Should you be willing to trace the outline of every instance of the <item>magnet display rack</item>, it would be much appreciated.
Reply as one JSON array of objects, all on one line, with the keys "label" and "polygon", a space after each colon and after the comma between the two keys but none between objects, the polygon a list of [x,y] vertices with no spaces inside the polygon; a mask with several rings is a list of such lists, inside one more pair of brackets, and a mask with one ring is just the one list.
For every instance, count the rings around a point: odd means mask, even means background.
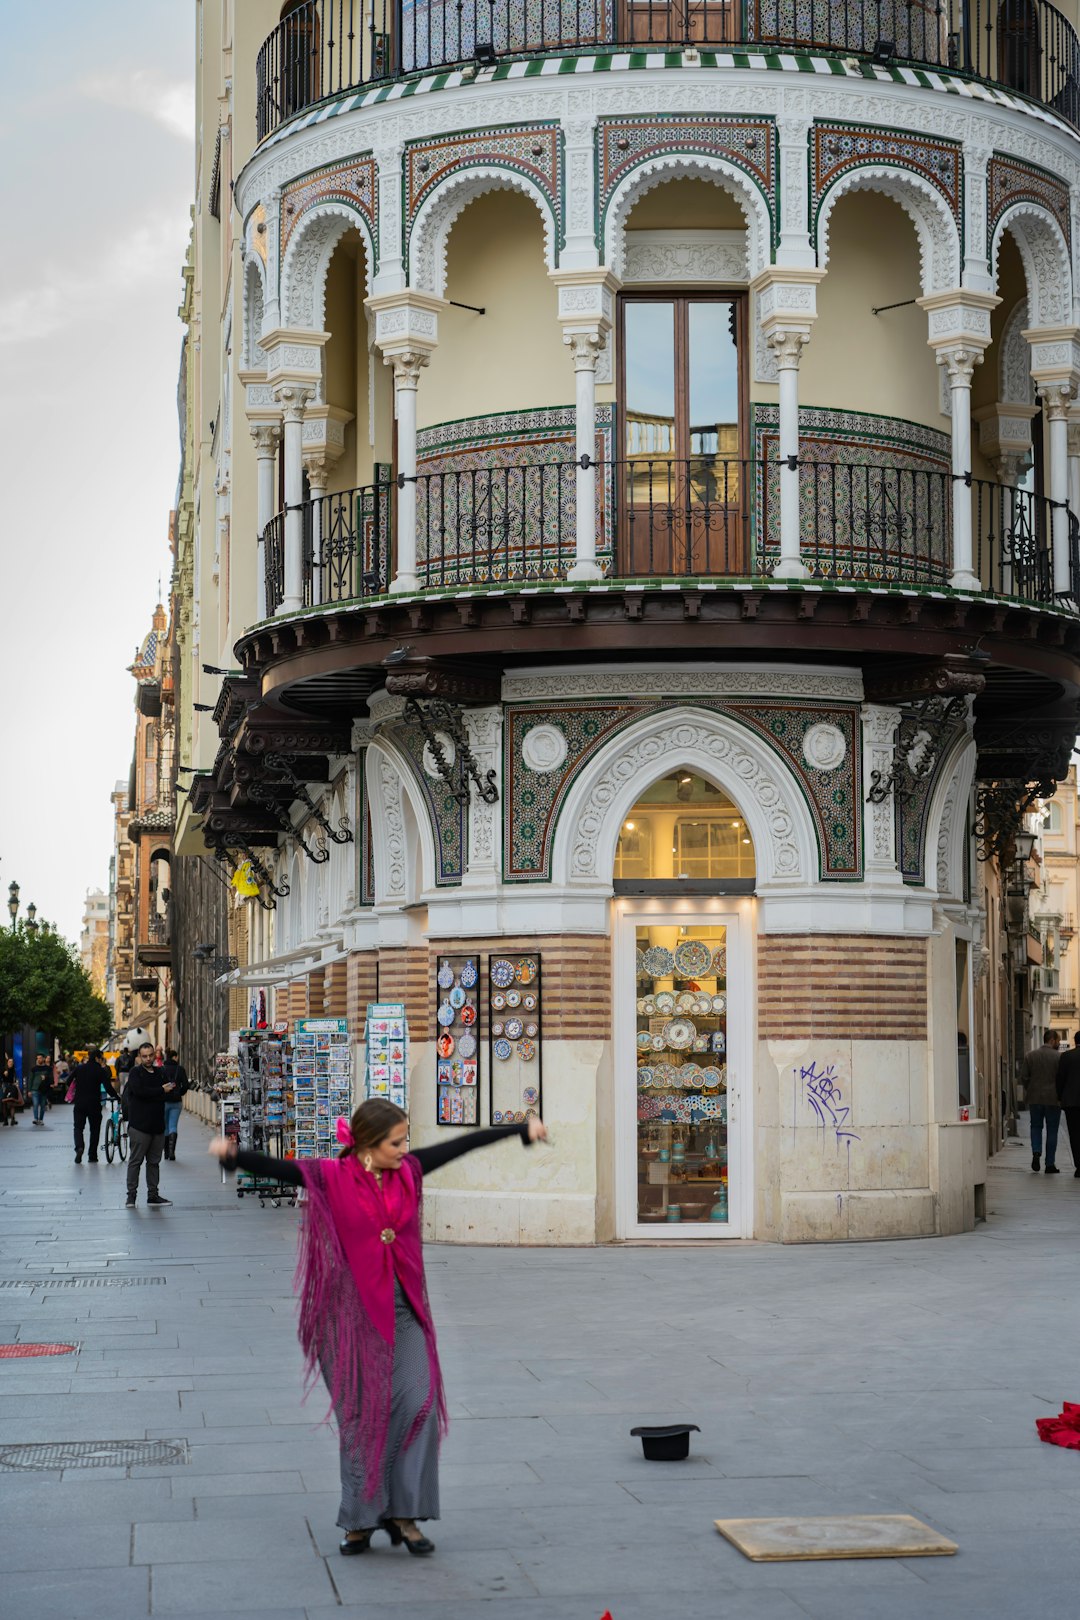
[{"label": "magnet display rack", "polygon": [[445,1126],[475,1126],[479,1124],[479,1059],[481,1032],[480,1003],[480,964],[478,955],[451,955],[437,958],[437,1010],[436,1017],[437,1095],[436,1123]]},{"label": "magnet display rack", "polygon": [[489,1036],[489,1102],[491,1124],[519,1123],[542,1112],[542,989],[540,953],[488,956]]},{"label": "magnet display rack", "polygon": [[383,1097],[407,1111],[407,1079],[408,1033],[404,1003],[371,1003],[367,1008],[365,1031],[365,1097]]}]

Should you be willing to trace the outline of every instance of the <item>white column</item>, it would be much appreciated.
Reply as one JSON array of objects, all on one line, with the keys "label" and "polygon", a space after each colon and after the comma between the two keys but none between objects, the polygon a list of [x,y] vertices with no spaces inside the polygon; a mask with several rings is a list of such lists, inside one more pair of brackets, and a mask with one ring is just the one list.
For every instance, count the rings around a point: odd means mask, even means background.
[{"label": "white column", "polygon": [[303,605],[303,487],[302,426],[305,407],[311,391],[290,383],[276,391],[276,396],[282,407],[284,430],[285,502],[284,581],[283,599],[278,609],[279,615],[297,612]]},{"label": "white column", "polygon": [[308,453],[303,459],[303,466],[307,474],[311,504],[311,576],[312,580],[311,605],[319,605],[323,598],[323,577],[322,568],[324,561],[322,550],[323,538],[323,509],[321,503],[326,491],[329,475],[329,468],[325,455]]},{"label": "white column", "polygon": [[[866,811],[865,879],[868,884],[897,888],[903,887],[897,859],[895,808],[895,792],[891,790],[875,800],[867,798]],[[895,762],[895,740],[901,717],[899,708],[884,704],[866,703],[862,706],[862,737],[864,792],[868,794],[878,782],[884,783],[893,771]]]},{"label": "white column", "polygon": [[1069,594],[1071,587],[1068,508],[1070,475],[1069,462],[1069,413],[1075,391],[1069,383],[1040,383],[1039,392],[1049,424],[1049,491],[1052,508],[1053,591],[1055,595]]},{"label": "white column", "polygon": [[567,579],[571,581],[595,580],[602,577],[597,560],[596,534],[595,383],[597,359],[606,341],[606,335],[598,332],[568,332],[563,333],[563,342],[571,349],[575,371],[575,452],[577,464],[575,479],[575,555],[573,564],[567,569]]},{"label": "white column", "polygon": [[798,375],[802,348],[808,337],[806,330],[774,328],[767,334],[767,341],[776,356],[779,389],[780,527],[780,556],[772,571],[776,578],[807,578],[811,573],[801,558],[800,477],[798,462],[800,444],[799,423]]},{"label": "white column", "polygon": [[1068,425],[1069,507],[1073,514],[1080,517],[1080,419],[1071,414]]},{"label": "white column", "polygon": [[397,503],[396,570],[389,587],[391,594],[413,593],[420,590],[417,553],[416,484],[417,389],[421,369],[428,364],[429,354],[424,351],[405,351],[386,356],[393,368],[397,430],[398,496]]},{"label": "white column", "polygon": [[256,619],[261,622],[267,615],[267,603],[264,536],[266,528],[274,515],[276,456],[281,437],[281,427],[275,423],[253,423],[249,429],[254,442],[257,462],[257,538]]},{"label": "white column", "polygon": [[938,363],[944,366],[949,381],[952,431],[952,485],[953,551],[950,585],[954,590],[979,591],[983,588],[981,579],[974,573],[971,478],[972,456],[971,425],[971,387],[974,368],[982,359],[982,351],[970,346],[938,350]]}]

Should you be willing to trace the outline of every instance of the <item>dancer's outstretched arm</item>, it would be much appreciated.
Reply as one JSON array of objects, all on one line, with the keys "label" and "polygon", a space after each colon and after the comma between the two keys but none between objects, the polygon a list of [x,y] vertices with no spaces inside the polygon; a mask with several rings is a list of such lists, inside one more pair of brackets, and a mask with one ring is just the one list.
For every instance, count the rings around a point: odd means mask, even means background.
[{"label": "dancer's outstretched arm", "polygon": [[503,1139],[516,1136],[527,1146],[538,1140],[546,1140],[547,1129],[538,1118],[530,1118],[522,1123],[506,1126],[497,1126],[473,1131],[430,1146],[413,1150],[411,1155],[418,1163],[424,1176],[457,1158],[476,1149],[490,1145]]}]

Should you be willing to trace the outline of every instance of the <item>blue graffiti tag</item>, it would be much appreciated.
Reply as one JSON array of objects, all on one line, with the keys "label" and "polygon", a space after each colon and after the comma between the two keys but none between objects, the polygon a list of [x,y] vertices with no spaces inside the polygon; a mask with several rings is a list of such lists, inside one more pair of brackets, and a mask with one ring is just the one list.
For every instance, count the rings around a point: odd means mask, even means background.
[{"label": "blue graffiti tag", "polygon": [[829,1063],[820,1068],[813,1059],[809,1064],[800,1067],[799,1078],[805,1089],[806,1100],[816,1116],[824,1137],[827,1130],[832,1129],[837,1147],[843,1142],[860,1141],[860,1137],[846,1126],[852,1110],[844,1104],[834,1064]]}]

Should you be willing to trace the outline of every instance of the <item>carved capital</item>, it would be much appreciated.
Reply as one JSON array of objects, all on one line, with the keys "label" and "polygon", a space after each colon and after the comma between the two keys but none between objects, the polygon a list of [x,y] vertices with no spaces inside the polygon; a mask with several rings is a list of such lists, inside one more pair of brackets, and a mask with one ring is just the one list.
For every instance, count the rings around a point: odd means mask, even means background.
[{"label": "carved capital", "polygon": [[272,458],[276,453],[281,437],[281,427],[275,423],[256,422],[250,425],[250,432],[254,445],[257,458]]},{"label": "carved capital", "polygon": [[606,346],[606,333],[598,331],[590,332],[563,332],[563,343],[570,348],[574,364],[575,371],[590,371],[595,372],[599,356]]},{"label": "carved capital", "polygon": [[1067,382],[1052,382],[1037,380],[1038,393],[1049,421],[1057,421],[1066,420],[1077,396],[1077,388],[1075,383]]},{"label": "carved capital", "polygon": [[281,409],[284,422],[291,425],[302,423],[305,410],[308,403],[314,396],[314,389],[295,382],[287,382],[274,386],[273,397]]},{"label": "carved capital", "polygon": [[809,331],[789,328],[775,327],[764,334],[766,343],[773,353],[778,370],[798,369],[803,347],[809,340]]},{"label": "carved capital", "polygon": [[324,452],[320,451],[313,452],[307,451],[302,454],[303,467],[306,471],[313,498],[325,493],[330,473],[331,462]]},{"label": "carved capital", "polygon": [[958,346],[937,350],[937,362],[945,370],[950,388],[955,389],[966,388],[970,389],[975,368],[983,359],[983,349],[972,346]]},{"label": "carved capital", "polygon": [[384,363],[392,367],[395,387],[398,391],[417,390],[421,370],[429,364],[430,354],[424,350],[405,350],[384,356]]}]

